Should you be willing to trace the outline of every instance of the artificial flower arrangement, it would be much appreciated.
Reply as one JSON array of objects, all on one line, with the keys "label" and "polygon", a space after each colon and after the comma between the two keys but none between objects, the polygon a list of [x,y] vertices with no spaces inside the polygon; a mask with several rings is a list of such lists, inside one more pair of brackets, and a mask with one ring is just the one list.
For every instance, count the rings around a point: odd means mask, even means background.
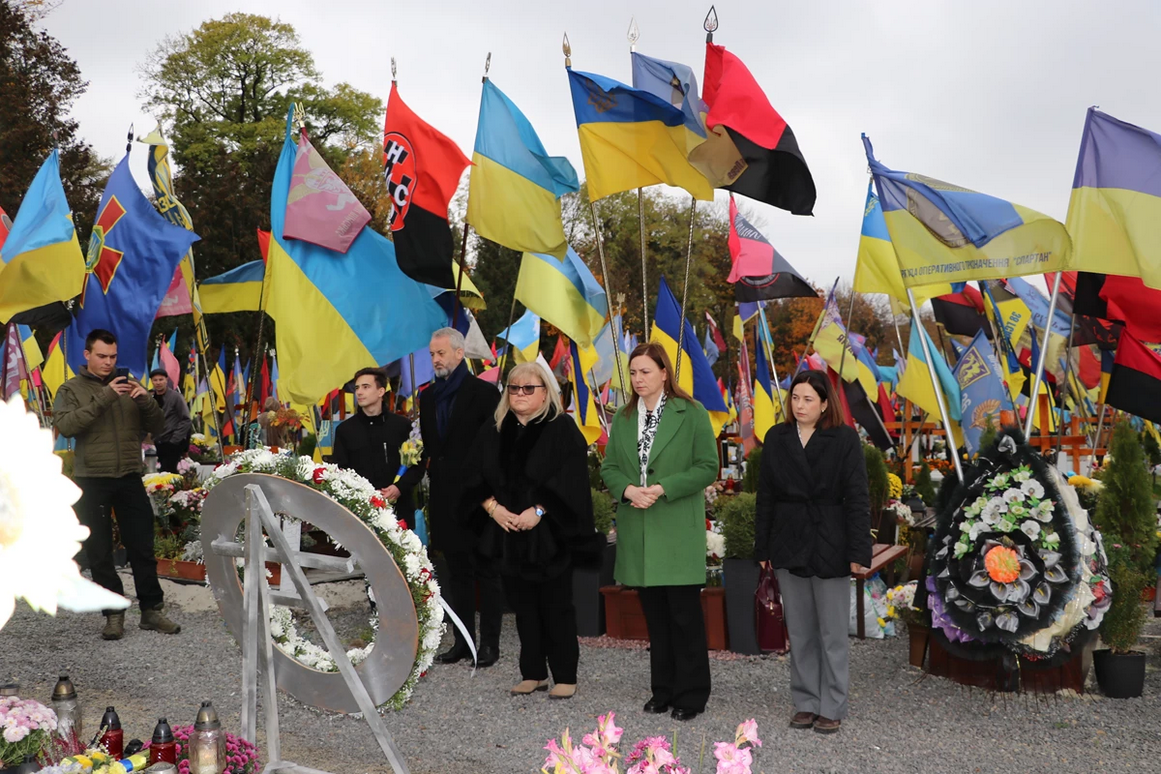
[{"label": "artificial flower arrangement", "polygon": [[890,500],[897,501],[903,498],[904,489],[902,480],[899,476],[892,472],[888,472],[888,497]]},{"label": "artificial flower arrangement", "polygon": [[929,548],[929,575],[919,603],[931,611],[933,629],[958,649],[978,656],[1010,652],[1036,659],[1050,659],[1060,652],[1067,657],[1076,643],[1093,637],[1111,601],[1107,559],[1100,537],[1080,505],[1076,491],[1025,442],[1018,428],[1008,428],[999,433],[993,445],[982,451],[976,465],[965,470],[966,481],[957,485],[938,513],[935,538]]},{"label": "artificial flower arrangement", "polygon": [[401,465],[411,467],[419,464],[422,457],[423,449],[423,442],[418,421],[417,419],[413,424],[407,440],[401,445],[400,449]]},{"label": "artificial flower arrangement", "polygon": [[156,518],[155,531],[155,554],[160,559],[185,559],[191,543],[199,539],[202,507],[207,493],[199,484],[195,464],[188,458],[183,458],[178,464],[179,473],[154,473],[143,475],[143,483],[151,501]]},{"label": "artificial flower arrangement", "polygon": [[706,518],[706,585],[714,588],[722,585],[722,565],[725,554],[725,541],[720,522]]},{"label": "artificial flower arrangement", "polygon": [[[567,728],[559,742],[555,739],[549,740],[545,748],[548,754],[541,769],[542,774],[623,774],[681,774],[690,774],[694,770],[682,765],[668,739],[663,736],[644,738],[623,759],[617,748],[624,731],[615,724],[615,712],[599,716],[596,730],[583,736],[580,744],[574,744]],[[713,753],[716,762],[716,774],[752,774],[753,750],[762,745],[755,720],[751,719],[738,725],[733,742],[715,742]],[[700,757],[704,758],[705,750],[703,745]],[[627,768],[621,769],[622,762]]]},{"label": "artificial flower arrangement", "polygon": [[0,699],[0,768],[13,768],[23,763],[27,755],[39,760],[47,755],[52,733],[57,729],[56,712],[34,700],[3,695]]},{"label": "artificial flower arrangement", "polygon": [[[431,665],[445,630],[440,588],[426,550],[419,538],[401,521],[397,521],[389,504],[368,481],[355,473],[332,464],[319,464],[309,457],[295,457],[288,453],[276,454],[266,447],[235,453],[228,463],[216,469],[204,487],[209,492],[226,477],[240,473],[267,473],[304,484],[333,499],[372,528],[392,556],[410,588],[419,626],[417,649],[411,672],[403,686],[382,706],[399,710],[408,702],[418,681]],[[327,650],[305,639],[298,633],[291,609],[275,605],[271,610],[270,625],[272,640],[284,652],[304,665],[325,672],[338,672],[337,663]],[[347,655],[356,666],[367,658],[375,644],[373,639],[366,647],[350,649]],[[370,627],[377,632],[378,616],[371,616]]]},{"label": "artificial flower arrangement", "polygon": [[286,427],[292,431],[296,431],[301,429],[303,425],[301,416],[296,410],[280,406],[279,410],[268,412],[270,419],[270,425],[276,427]]}]

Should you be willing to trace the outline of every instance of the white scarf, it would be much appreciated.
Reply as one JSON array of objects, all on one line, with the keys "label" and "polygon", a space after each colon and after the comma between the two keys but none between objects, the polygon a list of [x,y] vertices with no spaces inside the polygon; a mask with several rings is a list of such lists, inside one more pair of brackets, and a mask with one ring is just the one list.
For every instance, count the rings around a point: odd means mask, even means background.
[{"label": "white scarf", "polygon": [[638,440],[637,444],[640,467],[640,486],[647,486],[647,471],[651,450],[659,423],[666,401],[666,393],[662,392],[655,408],[651,411],[647,410],[644,399],[638,399]]}]

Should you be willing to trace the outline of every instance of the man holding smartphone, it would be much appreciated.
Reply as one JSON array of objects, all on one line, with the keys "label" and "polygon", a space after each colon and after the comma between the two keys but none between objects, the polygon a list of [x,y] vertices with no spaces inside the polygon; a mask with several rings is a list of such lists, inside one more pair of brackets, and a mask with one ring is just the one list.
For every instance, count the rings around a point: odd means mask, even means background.
[{"label": "man holding smartphone", "polygon": [[[84,354],[87,365],[58,389],[53,408],[54,425],[62,435],[76,439],[73,479],[83,492],[75,507],[79,521],[91,531],[84,544],[94,583],[123,596],[125,590],[114,566],[113,518],[115,514],[132,572],[141,612],[140,628],[176,635],[181,628],[163,613],[163,594],[156,571],[152,509],[142,481],[143,466],[141,442],[147,432],[160,436],[166,423],[163,411],[140,384],[131,380],[127,369],[117,369],[117,340],[113,333],[97,328],[87,335]],[[123,638],[125,611],[105,610],[106,623],[101,636],[109,641]]]}]

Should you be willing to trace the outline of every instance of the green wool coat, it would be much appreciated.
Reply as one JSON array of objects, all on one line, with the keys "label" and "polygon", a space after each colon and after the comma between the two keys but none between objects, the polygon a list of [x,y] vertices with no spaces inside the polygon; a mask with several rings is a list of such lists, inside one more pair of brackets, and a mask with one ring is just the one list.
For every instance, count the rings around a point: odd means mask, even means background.
[{"label": "green wool coat", "polygon": [[628,485],[640,485],[640,468],[637,450],[637,415],[618,411],[613,421],[601,471],[603,480],[619,503],[616,516],[617,542],[615,577],[618,583],[633,587],[681,585],[702,585],[705,581],[706,551],[704,489],[717,480],[719,465],[715,434],[707,411],[698,403],[676,398],[669,398],[657,429],[647,470],[647,485],[660,484],[666,493],[648,510],[640,510],[629,505],[623,495]]}]

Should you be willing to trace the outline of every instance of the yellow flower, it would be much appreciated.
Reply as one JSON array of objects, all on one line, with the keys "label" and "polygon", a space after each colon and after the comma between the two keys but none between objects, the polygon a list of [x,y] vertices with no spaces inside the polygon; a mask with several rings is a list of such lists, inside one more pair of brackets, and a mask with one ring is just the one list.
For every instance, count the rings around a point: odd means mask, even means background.
[{"label": "yellow flower", "polygon": [[878,624],[881,628],[885,628],[886,624],[886,622],[883,618],[879,617],[876,619]]},{"label": "yellow flower", "polygon": [[897,499],[901,498],[903,490],[903,485],[900,477],[893,473],[888,473],[889,491],[889,498],[893,499]]},{"label": "yellow flower", "polygon": [[887,612],[888,617],[895,617],[895,607],[892,605],[888,605]]}]

